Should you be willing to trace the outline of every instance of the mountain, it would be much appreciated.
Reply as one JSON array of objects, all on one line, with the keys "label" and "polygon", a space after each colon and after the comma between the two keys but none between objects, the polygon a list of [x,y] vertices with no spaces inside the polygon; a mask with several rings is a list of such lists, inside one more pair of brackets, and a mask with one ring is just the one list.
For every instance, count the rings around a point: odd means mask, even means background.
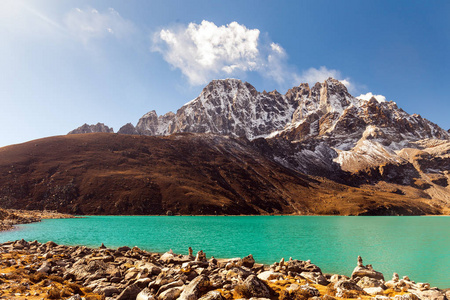
[{"label": "mountain", "polygon": [[110,133],[114,133],[113,128],[109,128],[109,127],[102,123],[98,123],[94,125],[89,125],[85,123],[81,126],[69,132],[68,134],[79,134],[90,133],[99,132]]},{"label": "mountain", "polygon": [[122,134],[139,135],[139,133],[135,127],[130,123],[127,123],[127,124],[121,127],[117,133]]},{"label": "mountain", "polygon": [[[350,94],[344,84],[334,79],[330,78],[311,87],[304,83],[287,91],[284,95],[277,92],[259,92],[250,84],[236,79],[214,80],[204,88],[198,97],[182,106],[177,112],[158,116],[155,111],[148,112],[140,119],[135,127],[130,123],[122,127],[118,133],[132,136],[137,143],[140,137],[154,136],[151,148],[171,140],[170,149],[165,150],[169,156],[177,156],[170,151],[184,153],[187,157],[191,152],[206,151],[204,147],[218,151],[214,156],[236,155],[235,164],[247,164],[248,159],[241,158],[244,152],[252,153],[255,159],[265,166],[277,166],[278,170],[288,170],[297,177],[313,179],[321,183],[320,188],[327,192],[325,181],[337,189],[336,197],[350,187],[370,191],[363,198],[374,203],[370,208],[364,205],[352,212],[356,214],[365,213],[387,214],[399,212],[397,204],[384,205],[379,195],[386,192],[410,203],[425,203],[427,208],[420,207],[418,211],[429,213],[448,213],[450,209],[450,133],[417,114],[408,114],[391,101],[378,100],[374,97],[368,100],[356,98]],[[77,132],[104,132],[110,128],[100,123],[94,126],[84,125]],[[273,205],[277,212],[290,213],[320,212],[316,209],[284,208]],[[198,172],[204,163],[198,160],[186,162],[186,174]],[[211,144],[212,140],[221,140],[221,145],[244,150],[239,154],[227,152]],[[276,197],[258,189],[253,191],[259,199],[270,199],[270,205]],[[241,210],[246,213],[269,212],[268,206],[261,207]],[[295,185],[275,187],[286,195],[290,195]],[[199,189],[210,199],[214,193],[200,184]],[[231,193],[248,202],[253,197],[249,194]],[[191,141],[194,148],[180,148],[182,144],[174,141]],[[248,173],[249,179],[259,181],[257,173]],[[299,193],[304,196],[314,190],[309,188]],[[133,152],[136,157],[140,156],[139,146]],[[342,209],[336,206],[335,212],[344,213]],[[231,172],[229,176],[238,176]],[[310,196],[317,202],[317,197]],[[237,207],[234,212],[241,211]]]},{"label": "mountain", "polygon": [[148,135],[164,135],[184,132],[207,133],[214,133],[252,139],[266,136],[272,132],[283,128],[291,119],[297,104],[296,99],[289,99],[276,91],[259,93],[251,84],[235,79],[227,79],[225,80],[214,80],[204,88],[199,97],[191,101],[179,109],[176,114],[171,113],[158,117],[154,111],[148,113],[141,118],[136,127],[141,134]]},{"label": "mountain", "polygon": [[420,195],[404,195],[397,193],[395,189],[384,191],[370,187],[340,183],[324,177],[309,176],[285,167],[271,159],[262,146],[264,139],[252,140],[213,134],[176,134],[164,137],[156,137],[101,133],[90,133],[52,137],[0,148],[0,203],[3,208],[44,209],[77,214],[165,214],[169,212],[184,214],[334,214],[351,215],[370,214],[395,215],[400,214],[413,215],[442,213],[442,207]]},{"label": "mountain", "polygon": [[155,111],[148,112],[137,123],[136,130],[143,135],[168,135],[174,133],[188,132],[203,133],[214,133],[251,139],[280,135],[295,141],[309,137],[326,136],[335,135],[338,139],[343,135],[352,134],[351,140],[354,136],[361,136],[367,126],[371,125],[379,127],[397,127],[388,134],[395,133],[390,138],[403,142],[405,138],[409,140],[415,140],[427,138],[450,138],[449,133],[430,122],[417,115],[410,115],[398,108],[394,102],[387,102],[379,103],[374,97],[368,101],[355,98],[349,94],[344,84],[334,79],[330,78],[322,83],[317,83],[311,88],[306,84],[302,84],[289,90],[284,96],[276,91],[259,93],[251,84],[235,79],[215,80],[206,86],[198,97],[181,107],[176,114],[170,112],[159,117]]}]

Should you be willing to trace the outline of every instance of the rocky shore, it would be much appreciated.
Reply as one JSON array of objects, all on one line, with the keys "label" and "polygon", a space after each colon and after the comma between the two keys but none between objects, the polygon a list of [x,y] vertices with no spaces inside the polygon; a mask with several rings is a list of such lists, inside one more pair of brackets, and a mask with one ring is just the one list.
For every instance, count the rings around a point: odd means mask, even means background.
[{"label": "rocky shore", "polygon": [[393,279],[386,281],[383,274],[374,270],[371,265],[364,265],[360,257],[350,278],[342,275],[322,273],[321,269],[309,261],[286,259],[269,266],[256,263],[251,254],[245,258],[222,259],[208,258],[201,250],[194,256],[190,247],[187,255],[177,255],[170,251],[163,254],[147,252],[136,247],[130,248],[126,246],[115,249],[109,249],[102,244],[99,248],[88,248],[84,246],[71,246],[59,245],[50,241],[44,244],[20,240],[0,244],[0,299],[91,299],[182,300],[281,299],[283,300],[306,299],[324,300],[352,298],[356,299],[397,300],[435,299],[440,300],[450,299],[450,290],[445,291],[430,287],[428,283],[417,283],[407,277],[400,278],[394,272]]},{"label": "rocky shore", "polygon": [[14,225],[31,223],[35,222],[39,222],[43,219],[48,219],[71,218],[75,217],[72,215],[59,213],[55,211],[42,210],[27,210],[5,209],[0,209],[0,231],[10,230]]}]

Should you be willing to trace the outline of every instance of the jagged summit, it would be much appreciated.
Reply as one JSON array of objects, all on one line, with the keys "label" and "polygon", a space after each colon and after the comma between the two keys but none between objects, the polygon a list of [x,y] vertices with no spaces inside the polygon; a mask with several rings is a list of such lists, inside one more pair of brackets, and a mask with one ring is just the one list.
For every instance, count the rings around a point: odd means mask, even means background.
[{"label": "jagged summit", "polygon": [[206,86],[198,97],[182,106],[175,114],[171,113],[158,117],[155,112],[149,112],[140,119],[136,128],[141,134],[164,135],[180,132],[215,133],[234,136],[242,136],[252,139],[266,136],[275,130],[280,130],[289,122],[296,107],[296,104],[277,92],[263,93],[258,92],[251,84],[235,79],[226,79],[222,80],[214,80]]},{"label": "jagged summit", "polygon": [[[398,108],[394,102],[380,102],[373,97],[369,101],[354,97],[350,94],[344,84],[332,77],[311,87],[306,82],[289,90],[283,95],[276,91],[268,92],[259,92],[250,84],[237,79],[227,79],[213,80],[204,88],[199,96],[182,106],[175,114],[171,112],[159,117],[155,111],[148,112],[139,121],[135,129],[142,135],[167,135],[179,132],[208,133],[215,133],[239,137],[244,136],[249,139],[280,136],[294,141],[298,141],[311,137],[327,135],[356,134],[361,136],[367,126],[374,125],[382,128],[399,127],[403,133],[414,140],[426,138],[448,138],[449,134],[436,125],[416,115],[410,115]],[[396,140],[404,137],[397,134]]]},{"label": "jagged summit", "polygon": [[[176,133],[210,133],[224,136],[243,137],[254,142],[259,138],[265,138],[266,145],[256,142],[271,158],[286,167],[303,173],[331,177],[338,179],[342,177],[342,172],[371,172],[380,166],[395,165],[407,165],[406,169],[415,169],[409,158],[403,154],[418,151],[432,152],[432,145],[441,142],[450,143],[450,133],[417,114],[408,114],[391,101],[380,101],[373,97],[369,99],[358,98],[351,95],[343,83],[333,78],[329,78],[323,82],[310,85],[303,83],[290,89],[283,95],[276,91],[268,92],[259,92],[250,84],[237,79],[228,79],[214,80],[204,87],[199,96],[184,105],[175,113],[170,112],[159,117],[154,110],[147,113],[140,119],[135,128],[131,123],[120,128],[119,133],[155,136],[164,136]],[[108,132],[106,128],[98,124],[94,126],[84,125],[72,133],[96,132]],[[435,169],[440,175],[444,171],[438,163]],[[416,173],[410,171],[412,177]]]},{"label": "jagged summit", "polygon": [[69,132],[68,134],[79,134],[99,132],[110,133],[114,133],[113,128],[111,128],[107,126],[103,123],[100,123],[89,125],[85,123],[81,126]]},{"label": "jagged summit", "polygon": [[[428,138],[437,139],[448,139],[450,134],[435,124],[415,114],[409,115],[397,106],[395,102],[378,101],[375,97],[367,100],[352,96],[342,82],[331,77],[321,83],[317,83],[311,87],[306,82],[290,89],[283,95],[276,91],[268,92],[259,92],[250,83],[235,79],[226,79],[214,80],[204,87],[199,96],[183,105],[175,114],[171,112],[160,116],[153,110],[143,115],[135,127],[131,124],[127,124],[118,131],[124,134],[157,135],[167,135],[184,132],[201,133],[213,133],[238,137],[245,137],[251,140],[262,137],[287,139],[293,142],[298,142],[314,138],[327,138],[330,145],[340,150],[347,150],[361,138],[373,136],[367,132],[377,132],[377,139],[384,137],[383,144],[395,142],[398,147],[405,146],[398,143],[406,143]],[[70,133],[103,132],[113,132],[107,127],[100,123],[96,125],[84,125]]]},{"label": "jagged summit", "polygon": [[134,125],[130,123],[128,123],[121,127],[117,133],[120,134],[138,135],[139,135],[139,133],[136,129]]},{"label": "jagged summit", "polygon": [[[49,138],[38,142],[40,147],[34,142],[6,149],[0,156],[0,162],[4,167],[0,191],[0,196],[9,207],[40,207],[90,213],[163,213],[168,210],[189,214],[241,213],[358,214],[430,214],[450,212],[450,133],[417,114],[408,114],[391,101],[381,101],[369,96],[358,98],[351,95],[344,84],[331,78],[310,86],[304,82],[282,94],[277,91],[259,92],[251,84],[235,79],[214,80],[207,85],[196,98],[182,106],[177,112],[158,116],[155,111],[147,112],[134,127],[130,122],[119,129],[118,134],[95,134]],[[96,125],[84,125],[70,133],[112,132],[112,128],[100,123]]]}]

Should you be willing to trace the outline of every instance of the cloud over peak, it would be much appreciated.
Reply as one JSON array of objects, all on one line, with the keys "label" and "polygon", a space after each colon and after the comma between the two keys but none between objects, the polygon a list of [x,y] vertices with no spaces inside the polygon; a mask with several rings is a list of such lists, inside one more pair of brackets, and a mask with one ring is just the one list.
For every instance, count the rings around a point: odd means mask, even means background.
[{"label": "cloud over peak", "polygon": [[375,95],[370,92],[369,92],[365,94],[362,94],[356,98],[363,100],[369,101],[372,97],[376,99],[379,103],[384,102],[386,102],[386,97],[382,95]]},{"label": "cloud over peak", "polygon": [[186,76],[191,84],[196,85],[204,84],[209,81],[211,77],[223,74],[227,75],[241,72],[254,71],[261,67],[261,55],[258,43],[260,32],[258,29],[249,29],[244,26],[237,23],[233,22],[225,26],[217,26],[213,23],[205,20],[199,24],[191,23],[186,26],[179,25],[171,28],[163,29],[155,34],[153,38],[153,51],[161,53],[166,61],[175,68],[180,69],[182,73]]},{"label": "cloud over peak", "polygon": [[257,72],[262,76],[270,79],[283,86],[287,85],[291,86],[304,82],[312,83],[321,82],[331,77],[341,80],[349,89],[353,87],[349,79],[342,77],[339,71],[327,68],[323,66],[318,69],[312,68],[304,71],[299,74],[294,67],[287,63],[288,56],[284,48],[279,44],[269,41],[261,40],[259,29],[250,29],[243,25],[235,22],[226,25],[218,26],[212,22],[204,20],[200,24],[192,23],[185,25],[180,24],[162,29],[153,35],[152,51],[160,53],[166,62],[170,64],[173,68],[178,69],[185,75],[191,85],[202,85],[215,78],[231,76],[241,76],[248,72]]}]

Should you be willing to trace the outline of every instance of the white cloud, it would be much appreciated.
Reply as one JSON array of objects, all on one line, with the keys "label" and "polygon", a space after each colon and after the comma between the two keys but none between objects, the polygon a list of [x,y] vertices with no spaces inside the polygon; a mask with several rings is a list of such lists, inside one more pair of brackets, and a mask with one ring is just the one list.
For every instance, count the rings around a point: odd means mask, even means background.
[{"label": "white cloud", "polygon": [[302,72],[302,74],[296,79],[300,82],[306,82],[312,85],[318,82],[323,82],[330,77],[338,80],[346,86],[349,91],[353,91],[355,89],[355,85],[351,81],[349,78],[343,78],[340,71],[333,69],[328,69],[324,66],[319,67],[318,69],[314,68],[310,68]]},{"label": "white cloud", "polygon": [[71,34],[85,43],[86,43],[93,39],[104,38],[110,36],[120,39],[128,37],[135,29],[133,23],[125,19],[116,11],[112,8],[110,8],[105,12],[101,13],[95,9],[91,8],[83,10],[79,8],[74,8],[66,16],[64,22]]},{"label": "white cloud", "polygon": [[162,54],[164,59],[175,68],[179,69],[188,79],[191,84],[196,85],[206,84],[209,80],[222,76],[241,75],[246,72],[254,71],[272,79],[279,83],[283,83],[288,75],[285,61],[287,57],[285,50],[277,43],[262,43],[260,39],[260,31],[256,29],[249,29],[243,25],[233,22],[224,26],[218,26],[211,22],[203,20],[200,24],[191,23],[187,26],[180,26],[164,29],[156,33],[153,38],[153,50]]},{"label": "white cloud", "polygon": [[187,27],[181,26],[161,30],[154,35],[153,43],[153,50],[161,53],[166,61],[174,67],[180,69],[182,73],[186,76],[191,84],[196,85],[203,84],[210,80],[211,77],[223,74],[229,75],[241,72],[254,71],[260,68],[261,64],[261,55],[258,43],[260,31],[256,29],[249,29],[244,26],[234,22],[227,25],[218,27],[214,23],[202,20],[201,24],[190,23]]},{"label": "white cloud", "polygon": [[204,20],[200,24],[192,23],[186,26],[180,25],[162,29],[154,34],[152,51],[161,53],[164,59],[173,67],[180,70],[187,78],[192,85],[206,84],[210,80],[224,76],[229,77],[233,75],[239,76],[253,71],[273,80],[281,86],[288,87],[304,82],[312,84],[323,81],[330,77],[336,78],[346,85],[349,90],[354,87],[349,78],[343,78],[339,71],[322,67],[318,69],[311,68],[300,74],[296,72],[294,67],[287,63],[288,56],[285,50],[281,45],[271,42],[265,42],[260,39],[260,31],[256,29],[249,29],[243,25],[233,22],[224,26],[218,26],[211,22]]},{"label": "white cloud", "polygon": [[380,103],[382,102],[386,102],[386,97],[382,95],[374,95],[370,92],[369,92],[365,94],[362,94],[356,98],[363,100],[368,101],[373,97]]}]

